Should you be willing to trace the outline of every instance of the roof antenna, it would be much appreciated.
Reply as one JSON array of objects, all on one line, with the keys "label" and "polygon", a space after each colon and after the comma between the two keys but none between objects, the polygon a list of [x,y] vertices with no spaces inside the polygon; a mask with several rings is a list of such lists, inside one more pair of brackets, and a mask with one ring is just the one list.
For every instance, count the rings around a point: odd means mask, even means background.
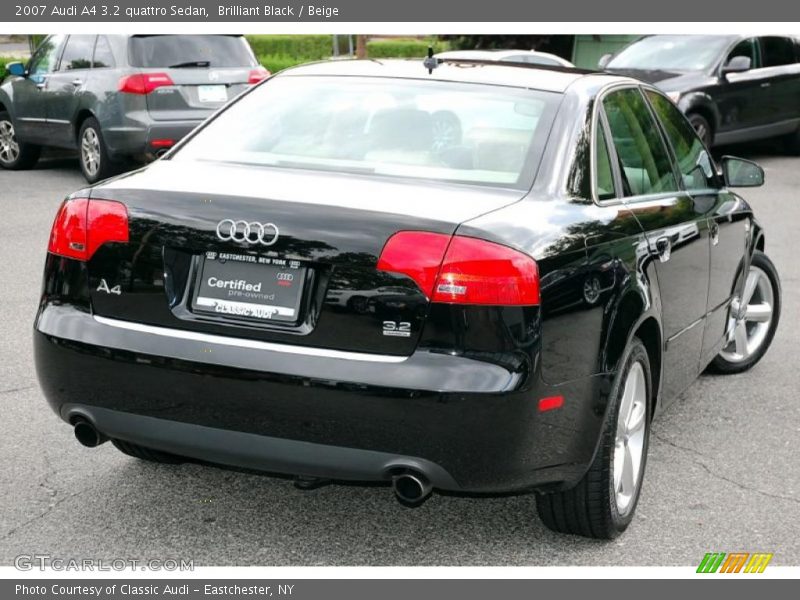
[{"label": "roof antenna", "polygon": [[425,58],[423,63],[425,68],[428,70],[429,74],[432,74],[433,70],[438,67],[439,63],[438,59],[434,57],[433,47],[429,45],[427,52],[427,57]]}]

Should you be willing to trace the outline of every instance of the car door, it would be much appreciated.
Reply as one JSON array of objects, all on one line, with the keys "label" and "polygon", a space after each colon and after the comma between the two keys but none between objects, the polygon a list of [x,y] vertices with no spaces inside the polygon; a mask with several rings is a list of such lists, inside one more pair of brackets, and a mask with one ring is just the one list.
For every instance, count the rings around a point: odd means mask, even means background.
[{"label": "car door", "polygon": [[[716,104],[719,114],[719,119],[715,138],[717,143],[728,143],[737,141],[737,136],[742,136],[744,130],[761,126],[769,120],[770,116],[765,104],[768,100],[770,82],[767,74],[763,72],[760,48],[757,38],[748,38],[737,43],[723,59],[719,73],[719,85],[711,91],[711,95]],[[724,68],[733,58],[741,56],[750,58],[751,66],[748,71],[725,73]]]},{"label": "car door", "polygon": [[773,124],[782,129],[776,129],[775,134],[793,131],[797,125],[793,121],[800,116],[800,64],[798,64],[793,40],[786,37],[766,36],[759,39],[764,70],[768,77],[765,83],[769,92],[765,98],[765,108],[770,114],[769,123]]},{"label": "car door", "polygon": [[81,99],[89,79],[93,52],[97,36],[93,35],[70,35],[67,39],[57,69],[50,75],[47,87],[43,92],[52,145],[72,147],[76,142],[74,127],[74,121],[78,111]]},{"label": "car door", "polygon": [[661,308],[664,343],[663,395],[666,403],[678,396],[697,377],[706,311],[709,272],[708,209],[704,202],[685,192],[679,183],[674,165],[659,128],[641,90],[637,87],[631,86],[609,92],[601,102],[615,154],[615,176],[623,193],[622,201],[635,216],[644,230],[648,243],[650,255],[655,262]]},{"label": "car door", "polygon": [[15,126],[20,139],[27,142],[46,144],[49,140],[49,134],[46,111],[45,93],[49,83],[49,78],[56,67],[65,35],[51,35],[46,38],[34,53],[27,66],[27,75],[23,78],[18,79],[12,83],[13,93]]},{"label": "car door", "polygon": [[666,97],[654,90],[647,90],[646,95],[660,123],[674,157],[684,189],[692,196],[698,211],[704,211],[708,222],[710,263],[706,322],[700,360],[701,369],[720,351],[726,336],[727,319],[730,303],[740,282],[747,241],[749,222],[739,197],[725,189],[707,150],[689,123],[680,112]]}]

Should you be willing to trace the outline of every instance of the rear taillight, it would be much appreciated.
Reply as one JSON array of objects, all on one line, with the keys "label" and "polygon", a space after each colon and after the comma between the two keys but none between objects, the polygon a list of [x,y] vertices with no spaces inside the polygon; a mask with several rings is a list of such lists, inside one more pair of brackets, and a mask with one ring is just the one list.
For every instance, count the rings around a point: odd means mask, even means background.
[{"label": "rear taillight", "polygon": [[259,67],[254,69],[249,72],[248,83],[253,84],[257,83],[267,78],[271,75],[270,71],[263,67]]},{"label": "rear taillight", "polygon": [[387,241],[377,265],[378,270],[404,274],[412,278],[431,301],[442,303],[481,305],[538,305],[540,300],[538,269],[536,263],[530,256],[505,246],[474,238],[425,232],[409,232],[396,233]]},{"label": "rear taillight", "polygon": [[52,225],[48,251],[57,255],[87,261],[91,258],[99,247],[108,242],[128,243],[129,239],[128,218],[126,206],[116,201],[103,200],[73,199],[63,202]]},{"label": "rear taillight", "polygon": [[157,72],[159,73],[142,73],[126,76],[121,79],[118,84],[118,89],[120,92],[134,94],[145,95],[150,93],[160,87],[175,85],[169,75],[165,73]]},{"label": "rear taillight", "polygon": [[432,296],[440,266],[451,237],[450,235],[427,232],[411,231],[403,231],[395,234],[387,241],[382,252],[377,265],[378,270],[404,274],[413,279],[428,298]]}]

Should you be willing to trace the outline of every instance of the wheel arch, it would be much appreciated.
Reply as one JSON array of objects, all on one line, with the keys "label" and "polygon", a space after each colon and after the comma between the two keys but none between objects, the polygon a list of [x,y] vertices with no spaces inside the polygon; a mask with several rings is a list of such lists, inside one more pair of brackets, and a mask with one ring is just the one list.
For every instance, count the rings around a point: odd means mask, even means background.
[{"label": "wheel arch", "polygon": [[619,302],[610,326],[601,368],[604,372],[615,373],[619,370],[621,361],[626,349],[634,337],[638,337],[644,345],[649,357],[652,382],[652,396],[651,417],[659,403],[663,364],[663,337],[661,324],[651,306],[643,297],[642,290],[629,290]]},{"label": "wheel arch", "polygon": [[698,114],[705,118],[711,128],[711,135],[712,145],[719,128],[719,117],[718,112],[711,102],[703,95],[696,95],[691,98],[690,102],[684,112],[687,118],[692,114]]},{"label": "wheel arch", "polygon": [[79,110],[76,115],[73,128],[73,137],[77,145],[79,142],[78,137],[79,137],[81,128],[84,122],[89,118],[93,118],[97,119],[96,115],[92,111],[91,109],[83,107]]}]

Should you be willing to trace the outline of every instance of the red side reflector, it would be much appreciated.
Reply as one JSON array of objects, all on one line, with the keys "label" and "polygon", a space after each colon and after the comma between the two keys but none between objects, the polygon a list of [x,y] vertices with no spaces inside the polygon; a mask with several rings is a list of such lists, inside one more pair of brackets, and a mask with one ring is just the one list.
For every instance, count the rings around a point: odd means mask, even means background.
[{"label": "red side reflector", "polygon": [[103,200],[71,199],[63,202],[57,214],[51,230],[48,251],[57,255],[84,261],[88,261],[100,246],[108,242],[128,243],[129,239],[128,217],[125,205],[115,201]]},{"label": "red side reflector", "polygon": [[384,247],[377,265],[378,270],[382,271],[405,274],[415,281],[427,298],[432,296],[437,274],[451,237],[450,235],[429,232],[413,231],[401,231],[389,238]]},{"label": "red side reflector", "polygon": [[157,148],[169,148],[175,144],[175,140],[169,139],[155,139],[150,142],[150,146]]},{"label": "red side reflector", "polygon": [[454,236],[445,257],[432,298],[434,302],[483,305],[538,305],[540,300],[538,268],[533,258],[511,248],[483,240],[468,237]]},{"label": "red side reflector", "polygon": [[259,82],[267,78],[271,75],[270,71],[263,67],[259,67],[250,71],[248,79],[248,84],[254,84]]},{"label": "red side reflector", "polygon": [[551,410],[560,408],[563,406],[564,400],[563,396],[553,396],[540,399],[538,403],[538,408],[539,412],[543,412]]},{"label": "red side reflector", "polygon": [[145,95],[160,87],[175,85],[169,75],[165,73],[140,73],[123,77],[118,84],[118,90],[121,92],[134,94]]}]

